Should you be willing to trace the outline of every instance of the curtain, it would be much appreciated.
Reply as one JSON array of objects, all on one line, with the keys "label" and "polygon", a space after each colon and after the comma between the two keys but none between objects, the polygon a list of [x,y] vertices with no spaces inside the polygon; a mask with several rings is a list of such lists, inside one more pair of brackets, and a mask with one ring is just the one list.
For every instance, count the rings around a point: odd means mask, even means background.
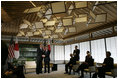
[{"label": "curtain", "polygon": [[54,61],[54,45],[51,45],[51,47],[50,58],[51,61]]},{"label": "curtain", "polygon": [[111,57],[114,58],[114,62],[117,63],[117,37],[112,37],[110,38],[106,38],[106,43],[107,51],[110,51],[111,53]]},{"label": "curtain", "polygon": [[101,39],[97,40],[91,41],[91,47],[92,57],[93,57],[95,62],[102,63],[103,63],[104,59],[106,56],[105,48],[105,44],[104,39]]},{"label": "curtain", "polygon": [[90,51],[90,46],[89,41],[85,42],[80,43],[80,61],[85,61],[86,52],[89,51]]},{"label": "curtain", "polygon": [[70,53],[72,53],[71,50],[71,45],[65,45],[65,60],[70,60]]},{"label": "curtain", "polygon": [[59,60],[64,61],[64,46],[60,45],[55,45],[55,60]]}]

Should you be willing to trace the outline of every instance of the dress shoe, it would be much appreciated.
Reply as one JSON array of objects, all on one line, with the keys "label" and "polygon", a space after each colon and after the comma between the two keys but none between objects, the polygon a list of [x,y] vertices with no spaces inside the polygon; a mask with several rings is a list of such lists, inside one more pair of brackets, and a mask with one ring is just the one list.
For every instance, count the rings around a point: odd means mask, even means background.
[{"label": "dress shoe", "polygon": [[81,75],[79,78],[83,78],[85,77]]},{"label": "dress shoe", "polygon": [[75,72],[79,72],[77,69]]},{"label": "dress shoe", "polygon": [[41,73],[42,73],[42,71],[38,72]]},{"label": "dress shoe", "polygon": [[68,74],[69,75],[71,75],[70,71]]},{"label": "dress shoe", "polygon": [[66,71],[64,74],[68,74]]}]

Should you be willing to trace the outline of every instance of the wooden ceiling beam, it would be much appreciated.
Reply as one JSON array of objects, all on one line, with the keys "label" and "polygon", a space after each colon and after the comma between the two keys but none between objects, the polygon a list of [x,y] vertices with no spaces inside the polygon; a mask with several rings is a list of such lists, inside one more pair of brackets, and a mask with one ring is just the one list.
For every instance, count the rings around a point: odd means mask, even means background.
[{"label": "wooden ceiling beam", "polygon": [[108,23],[101,26],[98,26],[94,28],[85,30],[85,31],[72,35],[67,36],[63,38],[64,40],[70,38],[74,37],[85,34],[92,32],[93,32],[103,29],[117,25],[117,21],[113,21],[115,22]]},{"label": "wooden ceiling beam", "polygon": [[107,8],[113,13],[117,16],[117,9],[116,9],[110,5],[105,5],[106,9]]},{"label": "wooden ceiling beam", "polygon": [[66,43],[63,44],[66,45],[77,43],[89,41],[100,39],[105,38],[114,37],[112,36],[117,36],[117,33],[113,33],[109,35],[108,35],[95,37],[82,40],[76,40],[72,42]]},{"label": "wooden ceiling beam", "polygon": [[100,6],[98,7],[104,10],[104,11],[110,14],[111,14],[112,17],[116,17],[116,14],[114,13],[109,9],[108,9],[104,6]]},{"label": "wooden ceiling beam", "polygon": [[12,21],[12,19],[2,7],[1,10],[1,17],[3,22],[8,22]]},{"label": "wooden ceiling beam", "polygon": [[[25,41],[18,41],[19,44],[43,44],[43,42],[37,42]],[[62,43],[53,43],[50,45],[65,45]],[[3,40],[4,42],[9,43],[11,41],[9,40]]]},{"label": "wooden ceiling beam", "polygon": [[[107,13],[107,19],[111,21],[113,21],[115,19],[117,19],[112,16],[114,15],[108,12]],[[97,10],[94,11],[99,12],[103,11],[102,10],[106,12],[106,10],[104,9],[101,8],[103,7],[99,8],[98,6]],[[115,15],[117,15],[116,13]]]}]

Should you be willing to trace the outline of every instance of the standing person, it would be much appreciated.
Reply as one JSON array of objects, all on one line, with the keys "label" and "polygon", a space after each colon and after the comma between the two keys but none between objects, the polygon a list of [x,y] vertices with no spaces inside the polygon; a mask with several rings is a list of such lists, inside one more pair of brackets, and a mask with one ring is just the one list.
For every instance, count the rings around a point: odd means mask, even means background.
[{"label": "standing person", "polygon": [[50,51],[48,50],[48,46],[46,46],[45,49],[44,55],[42,55],[44,58],[44,65],[45,65],[44,69],[44,73],[46,73],[46,64],[48,67],[48,73],[50,73]]},{"label": "standing person", "polygon": [[100,66],[98,69],[98,77],[103,78],[105,78],[105,72],[110,72],[112,68],[113,70],[114,66],[114,60],[111,56],[110,58],[111,54],[108,50],[106,53],[106,59],[105,57],[104,61],[101,68]]},{"label": "standing person", "polygon": [[42,73],[42,59],[43,61],[42,55],[44,52],[42,43],[39,48],[37,50],[37,56],[36,61],[37,59],[36,64],[36,74]]},{"label": "standing person", "polygon": [[79,46],[75,46],[75,51],[74,49],[73,54],[74,56],[76,61],[79,61],[80,57],[79,54],[80,56],[80,50],[76,48]]}]

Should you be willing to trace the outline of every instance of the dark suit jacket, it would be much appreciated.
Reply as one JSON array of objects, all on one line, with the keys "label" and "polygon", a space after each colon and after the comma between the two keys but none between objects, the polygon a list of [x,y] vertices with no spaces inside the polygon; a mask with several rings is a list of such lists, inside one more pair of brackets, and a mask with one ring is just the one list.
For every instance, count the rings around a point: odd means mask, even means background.
[{"label": "dark suit jacket", "polygon": [[108,69],[113,69],[114,67],[114,59],[111,57],[107,58],[105,58],[103,64],[106,64],[104,67]]},{"label": "dark suit jacket", "polygon": [[44,56],[44,61],[50,61],[50,51],[49,50],[44,52],[45,58]]},{"label": "dark suit jacket", "polygon": [[70,59],[69,64],[75,65],[76,63],[76,61],[74,57],[73,57],[71,58]]},{"label": "dark suit jacket", "polygon": [[79,55],[80,54],[80,50],[78,49],[76,50],[74,50],[73,55],[75,53],[77,55],[74,56],[77,62],[80,58]]},{"label": "dark suit jacket", "polygon": [[37,61],[42,61],[43,57],[42,59],[42,56],[44,52],[42,48],[42,51],[39,47],[37,50]]},{"label": "dark suit jacket", "polygon": [[85,62],[88,63],[88,66],[93,66],[94,64],[94,60],[91,55],[91,57],[86,56]]}]

